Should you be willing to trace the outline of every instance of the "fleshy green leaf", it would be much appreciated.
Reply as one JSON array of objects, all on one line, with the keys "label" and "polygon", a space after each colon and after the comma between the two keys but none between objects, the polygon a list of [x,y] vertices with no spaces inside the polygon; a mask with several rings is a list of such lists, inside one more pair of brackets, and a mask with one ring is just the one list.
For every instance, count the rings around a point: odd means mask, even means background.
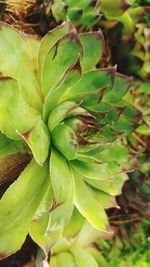
[{"label": "fleshy green leaf", "polygon": [[52,6],[52,11],[53,15],[55,18],[57,22],[61,20],[61,21],[65,20],[67,11],[67,4],[65,2],[61,1],[55,1]]},{"label": "fleshy green leaf", "polygon": [[59,204],[61,204],[65,202],[71,197],[72,193],[73,181],[72,174],[70,170],[69,166],[66,159],[58,152],[54,149],[53,148],[51,152],[50,163],[50,176],[52,183],[56,201]]},{"label": "fleshy green leaf", "polygon": [[72,112],[78,105],[77,106],[76,102],[72,101],[67,101],[63,102],[63,103],[59,105],[55,108],[53,110],[50,114],[48,121],[48,126],[50,131],[52,132],[53,130],[58,124],[60,122],[66,117],[68,117],[70,112]]},{"label": "fleshy green leaf", "polygon": [[69,87],[76,83],[76,82],[80,80],[82,73],[82,72],[79,59],[77,59],[77,60],[70,68],[66,74],[66,75],[63,82],[52,92],[50,91],[45,101],[43,109],[43,117],[46,121],[49,114],[53,109],[54,108],[65,100],[65,93]]},{"label": "fleshy green leaf", "polygon": [[76,266],[73,255],[69,252],[65,251],[67,252],[64,251],[64,252],[57,254],[56,258],[58,266],[65,267],[67,266],[72,267],[76,267]]},{"label": "fleshy green leaf", "polygon": [[129,87],[131,80],[131,78],[117,73],[115,77],[115,81],[112,91],[105,96],[104,99],[105,102],[113,103],[119,101],[126,93]]},{"label": "fleshy green leaf", "polygon": [[42,88],[44,96],[48,96],[47,95],[50,91],[58,86],[63,80],[65,76],[65,75],[69,70],[73,63],[75,63],[79,56],[82,50],[80,49],[82,48],[79,40],[75,32],[73,31],[66,35],[62,38],[51,48],[46,57],[43,66],[41,81],[42,81]]},{"label": "fleshy green leaf", "polygon": [[63,123],[60,123],[54,130],[52,133],[52,141],[56,149],[58,149],[67,159],[71,160],[75,159],[77,155],[77,151],[78,147],[77,138],[75,133],[73,129]]},{"label": "fleshy green leaf", "polygon": [[40,44],[40,40],[37,36],[33,36],[31,37],[30,35],[29,39],[27,35],[26,36],[26,42],[28,50],[28,52],[32,65],[33,70],[37,77],[38,79],[38,57]]},{"label": "fleshy green leaf", "polygon": [[82,63],[82,67],[84,71],[90,70],[96,67],[96,65],[101,59],[103,54],[104,46],[104,41],[102,33],[99,31],[100,32],[95,32],[83,33],[79,35],[84,51],[84,55]]},{"label": "fleshy green leaf", "polygon": [[68,240],[64,238],[64,236],[62,236],[62,238],[61,236],[53,247],[52,246],[51,254],[56,254],[60,253],[65,250],[68,250],[69,248],[69,244]]},{"label": "fleshy green leaf", "polygon": [[39,117],[36,122],[34,126],[27,132],[23,132],[19,133],[27,143],[31,149],[34,156],[38,164],[41,165],[44,163],[48,156],[50,147],[50,134],[47,127],[40,117]]},{"label": "fleshy green leaf", "polygon": [[29,150],[27,146],[25,145],[23,141],[15,141],[6,137],[6,135],[5,135],[0,132],[0,159],[1,159],[10,155],[17,153],[25,153],[29,152]]},{"label": "fleshy green leaf", "polygon": [[[88,96],[88,101],[86,101],[87,107],[92,103],[92,93],[96,92],[97,90],[99,93],[99,97],[98,95],[97,100],[98,102],[101,98],[103,94],[105,94],[111,90],[114,81],[115,69],[113,66],[112,68],[108,69],[103,69],[93,70],[85,72],[79,82],[74,85],[68,89],[65,93],[65,100],[73,99],[74,100],[83,100],[84,102],[84,98]],[[106,87],[105,91],[99,90],[105,88]],[[94,104],[97,104],[97,102],[95,101],[96,103]],[[100,93],[101,91],[101,95]],[[89,100],[89,104],[88,102]]]},{"label": "fleshy green leaf", "polygon": [[21,93],[21,91],[17,82],[17,81],[11,78],[3,77],[5,78],[0,78],[0,130],[6,134],[9,137],[16,140],[20,139],[20,137],[17,133],[16,131],[22,132],[26,132],[30,130],[33,126],[39,114],[36,110],[29,106],[25,101]]},{"label": "fleshy green leaf", "polygon": [[129,7],[130,6],[127,0],[115,0],[115,2],[112,0],[101,0],[101,5],[100,7],[102,11],[103,11],[105,15],[112,18],[115,17],[121,16]]},{"label": "fleshy green leaf", "polygon": [[72,238],[76,236],[81,229],[85,221],[85,219],[79,212],[76,208],[74,208],[73,213],[68,223],[65,227],[63,232],[63,236],[68,238]]},{"label": "fleshy green leaf", "polygon": [[39,54],[38,58],[40,71],[42,70],[44,61],[47,55],[50,50],[61,38],[67,34],[72,30],[72,26],[68,20],[61,25],[51,31],[48,32],[42,40],[40,45]]},{"label": "fleshy green leaf", "polygon": [[113,208],[119,207],[118,206],[117,204],[114,196],[111,196],[111,195],[104,192],[96,189],[91,186],[88,187],[88,188],[92,195],[97,201],[99,203],[103,206],[104,209]]},{"label": "fleshy green leaf", "polygon": [[69,18],[73,23],[73,24],[78,23],[78,22],[82,16],[83,12],[83,10],[79,7],[71,7],[66,11],[68,11],[67,14]]},{"label": "fleshy green leaf", "polygon": [[97,158],[102,161],[106,163],[115,161],[120,164],[123,165],[128,160],[129,156],[129,152],[127,147],[120,142],[120,140],[118,140],[112,143],[110,147],[108,146],[102,151],[96,155],[96,159]]},{"label": "fleshy green leaf", "polygon": [[[92,244],[94,242],[99,238],[100,238],[103,232],[102,232],[98,230],[94,227],[86,220],[85,221],[80,231],[77,236],[76,235],[75,241],[74,243],[75,247],[87,247],[87,246]],[[88,232],[88,236],[87,234]]]},{"label": "fleshy green leaf", "polygon": [[101,267],[109,267],[107,262],[103,255],[100,253],[100,251],[93,247],[89,247],[88,249],[87,247],[88,252],[93,256],[99,265]]},{"label": "fleshy green leaf", "polygon": [[[92,185],[94,185],[95,184],[95,188],[99,189],[105,192],[110,194],[115,195],[119,194],[122,186],[124,182],[125,177],[122,173],[122,171],[116,162],[104,163],[105,164],[97,163],[91,163],[83,161],[76,160],[71,162],[71,166],[84,177],[85,180]],[[97,187],[96,185],[100,185]],[[92,184],[91,182],[92,179]]]},{"label": "fleshy green leaf", "polygon": [[86,13],[80,20],[80,25],[81,23],[84,27],[89,28],[89,26],[92,26],[97,23],[100,17],[100,15],[95,12],[94,13],[92,9],[92,12],[90,9],[88,12],[88,9]]},{"label": "fleshy green leaf", "polygon": [[69,200],[61,205],[58,205],[57,207],[57,203],[54,202],[54,206],[52,206],[51,211],[51,217],[48,229],[46,230],[49,232],[54,232],[58,230],[62,231],[61,232],[60,235],[63,231],[63,229],[66,224],[68,224],[69,221],[72,215],[73,211],[73,206],[74,208],[73,201],[72,195]]},{"label": "fleshy green leaf", "polygon": [[114,175],[114,177],[110,177],[112,178],[110,180],[108,176],[108,180],[96,180],[88,178],[89,179],[85,178],[85,180],[86,182],[95,188],[103,191],[113,196],[121,194],[121,190],[124,183],[128,178],[127,174],[125,173],[121,173],[119,174]]},{"label": "fleshy green leaf", "polygon": [[82,176],[81,176],[76,172],[74,172],[74,201],[75,205],[77,208],[86,219],[98,230],[100,230],[100,231],[105,229],[108,223],[106,214],[103,207],[94,199],[85,183]]},{"label": "fleshy green leaf", "polygon": [[53,193],[51,184],[49,183],[44,197],[31,223],[29,231],[30,235],[35,242],[43,249],[46,255],[48,254],[50,249],[55,243],[59,237],[61,233],[61,230],[59,229],[55,231],[48,231],[49,226],[51,218],[50,212],[51,206],[52,208]]},{"label": "fleshy green leaf", "polygon": [[86,249],[82,248],[75,248],[71,250],[72,254],[74,255],[75,261],[77,266],[84,266],[86,261],[86,267],[98,267],[98,264],[94,258]]},{"label": "fleshy green leaf", "polygon": [[1,72],[3,76],[10,76],[17,80],[21,89],[23,95],[28,104],[40,111],[42,108],[42,101],[41,90],[38,82],[35,75],[33,66],[32,61],[29,54],[28,47],[25,36],[18,31],[14,29],[10,26],[1,22],[0,27],[0,61],[4,63],[0,65],[0,72]]},{"label": "fleshy green leaf", "polygon": [[50,261],[49,267],[58,267],[57,262],[56,256],[51,256]]},{"label": "fleshy green leaf", "polygon": [[47,162],[43,167],[38,166],[36,162],[33,159],[27,167],[22,173],[18,179],[18,180],[13,183],[3,196],[0,202],[0,251],[1,259],[4,258],[20,249],[20,248],[25,240],[28,230],[31,221],[45,193],[47,187],[48,179],[48,166]]}]

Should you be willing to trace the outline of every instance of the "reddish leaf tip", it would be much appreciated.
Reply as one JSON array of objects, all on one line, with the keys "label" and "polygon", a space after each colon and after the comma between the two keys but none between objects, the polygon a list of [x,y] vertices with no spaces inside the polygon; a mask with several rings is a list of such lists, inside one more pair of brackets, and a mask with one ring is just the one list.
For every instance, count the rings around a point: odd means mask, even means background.
[{"label": "reddish leaf tip", "polygon": [[125,11],[130,7],[131,7],[131,4],[128,4],[130,3],[126,0],[122,0],[121,7],[121,9]]}]

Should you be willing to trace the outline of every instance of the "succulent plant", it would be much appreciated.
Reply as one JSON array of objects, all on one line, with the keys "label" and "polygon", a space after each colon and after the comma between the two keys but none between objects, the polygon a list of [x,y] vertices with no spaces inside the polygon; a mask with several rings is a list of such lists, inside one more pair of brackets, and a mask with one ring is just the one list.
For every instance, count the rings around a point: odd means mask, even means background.
[{"label": "succulent plant", "polygon": [[[133,75],[140,78],[144,80],[149,80],[150,70],[149,71],[150,59],[149,47],[150,45],[150,38],[149,23],[147,19],[150,8],[149,6],[144,6],[140,5],[136,6],[132,5],[124,14],[116,19],[119,23],[116,27],[112,28],[112,32],[110,36],[112,35],[112,49],[112,56],[115,62],[117,62],[119,69],[124,73],[128,75]],[[108,19],[105,24],[109,23]]]},{"label": "succulent plant", "polygon": [[[122,99],[128,90],[131,79],[116,72],[116,67],[96,69],[96,65],[102,58],[104,46],[102,32],[87,33],[78,35],[75,29],[68,21],[57,28],[49,32],[41,41],[21,33],[4,23],[0,24],[0,61],[4,63],[0,65],[1,76],[0,81],[0,142],[1,156],[7,164],[7,157],[11,156],[12,161],[16,155],[34,155],[32,159],[16,181],[6,191],[0,201],[0,258],[2,259],[20,249],[28,232],[34,240],[47,253],[63,233],[65,226],[69,223],[75,207],[79,212],[89,223],[93,229],[106,231],[108,224],[108,218],[104,209],[114,205],[114,196],[120,194],[122,186],[127,177],[126,170],[121,166],[128,154],[126,149],[122,144],[121,140],[136,128],[141,113],[134,107]],[[0,169],[0,176],[3,176],[3,169]],[[123,154],[120,158],[118,150]]]},{"label": "succulent plant", "polygon": [[52,13],[56,21],[62,21],[66,19],[68,17],[72,22],[73,23],[77,25],[83,25],[83,26],[88,28],[95,24],[99,19],[100,15],[99,10],[97,7],[99,1],[63,1],[59,0],[61,1],[54,1],[51,8],[52,8]]},{"label": "succulent plant", "polygon": [[150,125],[150,107],[149,103],[150,95],[149,84],[148,82],[134,81],[128,93],[125,98],[128,101],[137,107],[141,111],[143,115],[141,120],[140,125],[135,131],[135,132],[128,136],[128,144],[130,148],[133,153],[132,161],[135,166],[135,171],[129,174],[130,178],[129,181],[123,191],[123,196],[126,201],[123,201],[125,210],[130,212],[130,209],[132,209],[132,212],[138,214],[136,215],[138,222],[142,218],[149,217],[150,197],[149,198],[150,180],[150,152],[149,147]]},{"label": "succulent plant", "polygon": [[142,78],[148,80],[150,79],[150,38],[150,29],[143,24],[139,24],[138,26],[137,24],[137,30],[135,34],[135,44],[131,52],[131,59],[133,62],[133,63],[130,69],[130,66],[129,68],[130,73],[136,73]]},{"label": "succulent plant", "polygon": [[[93,229],[92,228],[89,223],[84,220],[84,218],[82,218],[82,225],[81,223],[81,219],[78,214],[76,209],[74,214],[75,216],[71,221],[67,227],[69,230],[77,228],[75,226],[76,222],[78,226],[81,225],[79,230],[78,228],[78,233],[73,232],[75,233],[74,239],[70,239],[68,243],[65,237],[61,237],[52,248],[51,251],[50,263],[49,267],[60,266],[65,267],[66,265],[71,266],[75,266],[80,267],[84,266],[84,265],[86,261],[87,266],[97,267],[99,266],[104,267],[108,267],[108,266],[107,262],[98,249],[98,248],[95,243],[94,243],[97,238],[101,236],[101,238],[106,235],[107,236],[106,234],[99,233],[99,232]],[[43,259],[43,254],[44,253],[38,253],[37,257],[38,261],[41,258],[41,263]],[[72,238],[72,234],[71,232],[71,236]],[[75,219],[75,221],[72,220]],[[87,234],[88,231],[88,236]]]},{"label": "succulent plant", "polygon": [[[76,1],[72,0],[73,1],[67,0],[54,0],[52,4],[51,5],[52,13],[57,22],[65,20],[68,17],[74,24],[78,26],[82,26],[86,28],[89,28],[99,23],[100,20],[102,15],[113,18],[116,16],[120,16],[128,9],[129,5],[128,1],[124,0],[118,0],[114,2],[115,1],[109,0],[90,0],[86,1],[84,0],[80,1],[80,0]],[[44,1],[42,2],[46,4],[44,5],[50,6],[50,2]]]}]

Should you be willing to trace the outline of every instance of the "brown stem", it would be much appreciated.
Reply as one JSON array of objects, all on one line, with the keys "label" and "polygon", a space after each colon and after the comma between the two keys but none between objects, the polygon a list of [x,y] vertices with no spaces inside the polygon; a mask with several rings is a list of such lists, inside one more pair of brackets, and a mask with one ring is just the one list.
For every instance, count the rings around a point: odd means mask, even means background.
[{"label": "brown stem", "polygon": [[30,161],[31,157],[29,154],[25,153],[15,153],[17,154],[10,155],[4,158],[0,159],[0,185],[6,182],[10,181],[18,176],[20,173],[25,167],[28,163]]}]

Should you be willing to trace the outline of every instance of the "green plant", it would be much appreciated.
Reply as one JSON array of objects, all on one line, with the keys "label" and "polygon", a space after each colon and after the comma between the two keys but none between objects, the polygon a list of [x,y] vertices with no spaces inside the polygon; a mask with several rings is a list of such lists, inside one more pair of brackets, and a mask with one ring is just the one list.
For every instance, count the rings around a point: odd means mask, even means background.
[{"label": "green plant", "polygon": [[[91,0],[86,1],[84,0],[80,1],[80,0],[76,1],[72,0],[73,1],[63,0],[54,0],[52,4],[51,5],[52,13],[57,22],[65,20],[68,17],[75,25],[84,27],[85,28],[90,28],[95,25],[98,24],[100,20],[103,15],[107,17],[121,16],[128,8],[130,6],[128,2],[129,1],[119,0],[115,1],[115,2],[111,0],[100,0],[102,1],[97,0],[89,1]],[[44,5],[50,8],[50,3],[46,1],[42,2],[46,4]]]},{"label": "green plant", "polygon": [[[127,77],[116,73],[116,68],[96,69],[96,65],[102,58],[104,46],[102,32],[87,33],[78,35],[75,29],[70,23],[66,22],[46,35],[41,42],[28,35],[24,35],[5,24],[1,23],[0,38],[0,61],[4,63],[0,67],[0,128],[1,132],[0,139],[1,157],[6,162],[8,156],[12,157],[19,153],[33,155],[32,159],[16,181],[7,190],[0,201],[0,258],[2,259],[20,249],[28,232],[36,243],[47,253],[63,234],[64,228],[70,221],[75,207],[90,224],[93,229],[105,231],[108,224],[108,220],[105,210],[114,203],[114,196],[120,194],[122,186],[127,177],[126,171],[122,167],[128,155],[128,151],[123,145],[121,140],[137,127],[140,114],[136,108],[122,99],[129,87],[131,80]],[[120,159],[118,151],[123,151]]]},{"label": "green plant", "polygon": [[150,258],[149,247],[149,221],[148,219],[146,220],[141,220],[141,222],[134,225],[134,227],[129,230],[127,227],[123,226],[120,229],[120,235],[118,235],[112,240],[108,242],[101,240],[97,244],[102,254],[108,262],[108,266],[115,267],[149,267]]},{"label": "green plant", "polygon": [[[78,218],[79,214],[76,209],[75,211],[74,216],[75,221],[74,222],[72,218],[69,229],[73,230],[75,235],[73,237],[73,233],[72,232],[70,238],[66,239],[66,233],[68,238],[69,236],[65,230],[65,237],[61,237],[52,248],[51,251],[50,263],[49,267],[60,266],[79,266],[83,267],[85,263],[85,261],[87,266],[91,266],[96,267],[100,266],[103,267],[108,267],[107,261],[105,259],[100,252],[98,248],[95,243],[94,243],[97,238],[101,236],[101,237],[106,236],[106,232],[105,234],[100,233],[92,228],[91,227],[89,223],[82,218],[82,227],[81,224],[81,219],[80,222],[80,229],[78,229],[78,233],[74,231],[79,222],[78,219],[80,218],[79,216]],[[42,265],[44,256],[43,251],[39,250],[37,254],[37,258],[36,261],[37,266],[41,266]],[[44,261],[46,262],[45,258]],[[72,228],[71,226],[72,223]]]},{"label": "green plant", "polygon": [[[150,37],[149,28],[149,19],[148,21],[149,13],[149,6],[143,6],[139,4],[136,6],[131,6],[121,17],[115,18],[119,23],[116,24],[115,27],[112,27],[108,35],[111,40],[112,46],[112,57],[114,62],[117,62],[120,71],[128,75],[132,75],[140,78],[144,80],[149,80],[150,71],[149,68],[150,57],[149,50]],[[101,23],[107,28],[107,24],[111,26],[111,22],[106,20],[105,24]]]},{"label": "green plant", "polygon": [[125,189],[123,194],[125,201],[126,205],[125,209],[129,211],[130,209],[134,210],[137,214],[138,222],[142,218],[149,217],[150,197],[149,198],[150,178],[150,158],[149,147],[150,125],[150,107],[149,103],[150,95],[149,84],[148,82],[134,81],[128,93],[125,98],[128,101],[137,107],[141,112],[143,114],[142,119],[140,122],[140,126],[132,133],[128,137],[128,144],[133,154],[132,159],[133,165],[135,165],[135,171],[129,174],[130,178],[129,181],[130,181]]}]

